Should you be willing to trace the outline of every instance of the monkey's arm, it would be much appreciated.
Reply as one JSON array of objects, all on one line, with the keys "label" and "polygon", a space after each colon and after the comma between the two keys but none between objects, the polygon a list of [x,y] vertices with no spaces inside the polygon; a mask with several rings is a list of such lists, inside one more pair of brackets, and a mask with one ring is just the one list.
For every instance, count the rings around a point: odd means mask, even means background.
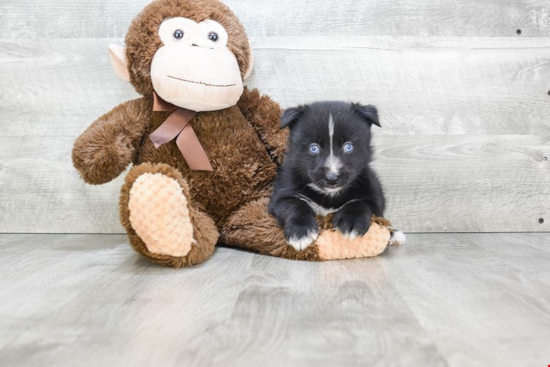
[{"label": "monkey's arm", "polygon": [[284,154],[288,133],[288,129],[280,130],[280,118],[282,111],[281,107],[269,97],[264,95],[262,97],[257,89],[251,91],[246,87],[239,101],[238,106],[243,114],[252,125],[263,143],[266,147],[274,162],[280,165]]},{"label": "monkey's arm", "polygon": [[96,185],[108,182],[120,175],[124,170],[135,158],[140,144],[150,122],[150,112],[151,108],[144,97],[121,104],[92,123],[76,141],[73,147],[72,156],[73,164],[85,182]]}]

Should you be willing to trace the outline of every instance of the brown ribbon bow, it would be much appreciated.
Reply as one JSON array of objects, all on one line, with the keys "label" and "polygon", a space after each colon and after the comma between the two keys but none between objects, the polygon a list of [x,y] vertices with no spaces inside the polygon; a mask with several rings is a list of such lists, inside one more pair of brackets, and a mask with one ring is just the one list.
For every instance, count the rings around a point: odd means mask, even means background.
[{"label": "brown ribbon bow", "polygon": [[191,121],[197,112],[178,107],[163,100],[154,92],[154,96],[153,111],[158,112],[173,111],[166,121],[153,132],[150,134],[150,138],[156,148],[176,138],[176,143],[179,149],[188,165],[192,170],[205,171],[214,171],[208,158],[193,129]]}]

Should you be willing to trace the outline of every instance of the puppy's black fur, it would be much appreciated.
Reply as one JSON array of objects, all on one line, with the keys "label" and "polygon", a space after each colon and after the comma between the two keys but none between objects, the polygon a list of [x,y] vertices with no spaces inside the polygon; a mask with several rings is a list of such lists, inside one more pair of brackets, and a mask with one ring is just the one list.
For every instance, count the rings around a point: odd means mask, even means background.
[{"label": "puppy's black fur", "polygon": [[284,228],[285,236],[288,242],[298,250],[305,248],[314,241],[318,233],[318,226],[314,216],[334,213],[333,226],[349,237],[362,236],[368,231],[371,215],[384,216],[385,199],[379,179],[369,165],[372,159],[371,132],[372,124],[380,126],[376,108],[370,105],[366,106],[341,102],[318,102],[312,104],[289,109],[283,112],[281,128],[290,127],[290,135],[287,152],[274,183],[274,191],[269,207],[270,212]]}]

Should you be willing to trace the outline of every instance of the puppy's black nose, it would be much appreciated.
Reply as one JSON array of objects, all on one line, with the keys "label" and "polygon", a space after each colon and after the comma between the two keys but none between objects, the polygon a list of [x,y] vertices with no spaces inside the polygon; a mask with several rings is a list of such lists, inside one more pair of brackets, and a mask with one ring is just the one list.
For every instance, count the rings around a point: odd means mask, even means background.
[{"label": "puppy's black nose", "polygon": [[340,177],[337,173],[331,172],[329,172],[325,174],[325,181],[330,185],[335,185],[338,181]]}]

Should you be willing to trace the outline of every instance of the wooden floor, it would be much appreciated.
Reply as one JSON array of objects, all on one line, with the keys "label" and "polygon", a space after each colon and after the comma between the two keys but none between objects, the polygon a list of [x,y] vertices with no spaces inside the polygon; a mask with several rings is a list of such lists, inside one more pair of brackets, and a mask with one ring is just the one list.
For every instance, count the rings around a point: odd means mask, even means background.
[{"label": "wooden floor", "polygon": [[550,364],[550,233],[534,234],[411,234],[407,246],[389,249],[379,258],[325,263],[298,262],[263,256],[227,248],[219,248],[211,260],[202,266],[177,270],[155,266],[135,255],[123,235],[0,235],[0,366],[361,366],[546,366]]}]

